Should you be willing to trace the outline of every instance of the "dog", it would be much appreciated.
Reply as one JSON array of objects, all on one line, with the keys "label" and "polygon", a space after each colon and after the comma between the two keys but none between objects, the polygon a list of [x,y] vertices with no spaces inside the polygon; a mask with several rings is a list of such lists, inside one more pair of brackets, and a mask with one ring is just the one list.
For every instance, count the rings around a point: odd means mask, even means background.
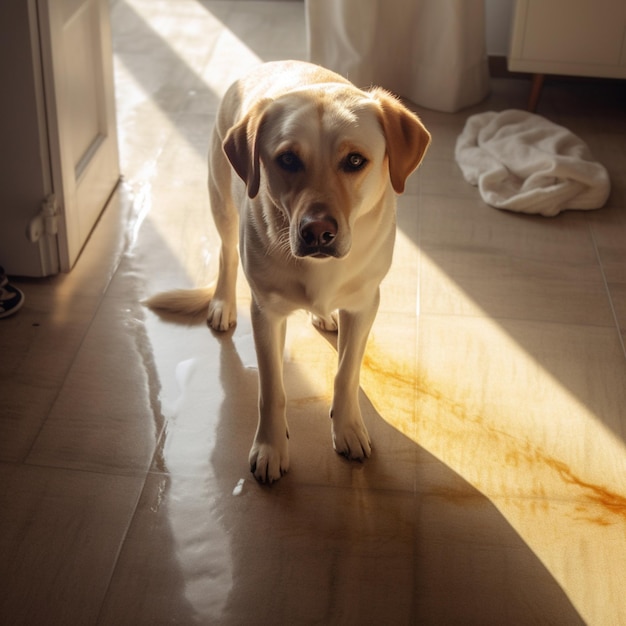
[{"label": "dog", "polygon": [[341,76],[319,66],[299,61],[268,62],[231,86],[220,104],[210,146],[208,189],[213,218],[221,239],[218,277],[214,289],[180,290],[157,295],[146,302],[151,308],[188,315],[208,310],[208,323],[215,331],[226,331],[236,323],[236,284],[239,256],[252,293],[251,316],[259,373],[258,424],[249,456],[251,470],[258,481],[271,484],[289,470],[288,430],[283,373],[283,356],[287,317],[298,308],[308,310],[315,325],[325,331],[337,331],[338,366],[330,412],[334,450],[350,459],[361,460],[371,455],[371,441],[361,414],[358,398],[360,371],[368,336],[379,306],[379,286],[391,264],[396,228],[396,194],[403,193],[407,177],[420,165],[431,137],[419,118],[390,93],[378,87],[363,91]]}]

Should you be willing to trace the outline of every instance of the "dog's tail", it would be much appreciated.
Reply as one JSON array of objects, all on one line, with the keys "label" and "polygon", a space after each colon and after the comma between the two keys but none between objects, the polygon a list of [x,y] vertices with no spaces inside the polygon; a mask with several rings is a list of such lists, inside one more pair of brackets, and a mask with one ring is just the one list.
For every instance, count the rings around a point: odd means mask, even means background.
[{"label": "dog's tail", "polygon": [[207,312],[209,304],[214,294],[214,290],[211,286],[207,288],[187,289],[182,289],[174,290],[157,294],[141,302],[149,308],[156,311],[188,316],[196,316]]}]

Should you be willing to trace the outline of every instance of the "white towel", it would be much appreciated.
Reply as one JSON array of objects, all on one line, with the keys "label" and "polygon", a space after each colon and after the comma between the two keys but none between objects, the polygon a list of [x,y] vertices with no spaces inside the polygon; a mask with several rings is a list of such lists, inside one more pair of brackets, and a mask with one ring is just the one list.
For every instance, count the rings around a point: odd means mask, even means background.
[{"label": "white towel", "polygon": [[486,112],[469,117],[456,144],[455,156],[466,180],[479,188],[480,194],[486,203],[497,208],[521,212],[553,216],[566,209],[595,209],[604,206],[610,192],[610,179],[604,166],[594,160],[586,144],[570,131],[538,115],[519,110],[506,110],[501,112]]}]

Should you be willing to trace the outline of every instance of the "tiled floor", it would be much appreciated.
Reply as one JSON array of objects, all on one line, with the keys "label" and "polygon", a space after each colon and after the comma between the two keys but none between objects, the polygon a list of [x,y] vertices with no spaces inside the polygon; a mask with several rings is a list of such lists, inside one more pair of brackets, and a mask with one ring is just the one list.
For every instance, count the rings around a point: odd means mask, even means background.
[{"label": "tiled floor", "polygon": [[626,100],[623,85],[548,82],[538,112],[580,134],[610,171],[614,189],[606,209],[587,213],[570,212],[553,219],[513,215],[487,207],[463,180],[453,157],[453,144],[469,112],[525,106],[528,82],[497,80],[487,102],[456,115],[419,111],[434,137],[433,147],[399,203],[399,234],[393,270],[384,282],[382,304],[364,366],[362,403],[376,451],[365,464],[347,462],[332,451],[327,413],[335,358],[333,348],[298,314],[291,319],[286,360],[293,467],[285,478],[270,488],[257,485],[247,470],[247,454],[255,426],[256,374],[243,280],[238,328],[225,336],[214,336],[203,323],[181,325],[161,320],[138,304],[143,297],[160,289],[201,284],[215,274],[217,241],[207,209],[205,151],[218,99],[231,79],[261,60],[306,56],[303,5],[298,2],[163,0],[112,0],[122,166],[126,178],[72,273],[43,281],[16,281],[28,295],[22,312],[0,322],[0,554],[0,624],[253,624],[626,624],[626,358]]}]

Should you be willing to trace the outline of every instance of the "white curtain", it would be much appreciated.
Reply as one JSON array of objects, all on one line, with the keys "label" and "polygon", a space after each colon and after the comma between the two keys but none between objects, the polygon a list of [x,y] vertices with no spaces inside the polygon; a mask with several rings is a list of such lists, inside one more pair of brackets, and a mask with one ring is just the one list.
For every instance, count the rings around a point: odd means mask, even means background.
[{"label": "white curtain", "polygon": [[488,94],[489,84],[485,38],[485,17],[484,0],[306,0],[309,59],[343,75],[360,87],[381,86],[424,107],[451,113],[478,102]]}]

